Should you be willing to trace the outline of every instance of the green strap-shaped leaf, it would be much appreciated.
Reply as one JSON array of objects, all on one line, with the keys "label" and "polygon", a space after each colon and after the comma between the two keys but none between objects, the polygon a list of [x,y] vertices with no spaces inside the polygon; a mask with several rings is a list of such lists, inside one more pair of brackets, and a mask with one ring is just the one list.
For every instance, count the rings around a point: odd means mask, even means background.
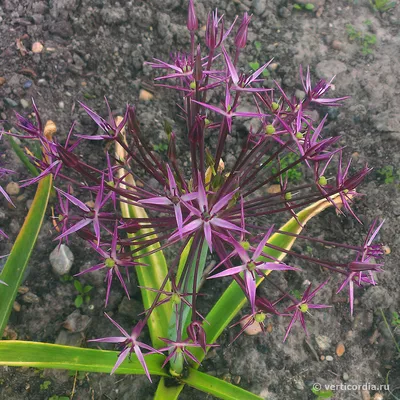
[{"label": "green strap-shaped leaf", "polygon": [[[226,327],[238,313],[242,307],[246,304],[247,299],[236,282],[234,281],[229,286],[206,317],[209,324],[204,324],[203,326],[206,332],[208,344],[216,342],[218,338]],[[320,213],[324,210],[332,205],[332,203],[323,199],[300,211],[297,216],[302,225],[299,224],[295,218],[291,218],[280,230],[292,233],[299,234],[307,222],[312,218]],[[287,250],[292,247],[296,239],[295,237],[282,234],[275,233],[267,243]],[[162,392],[163,389],[159,386],[158,390],[165,396],[156,398],[155,400],[174,400],[178,398],[179,394],[184,386],[178,386],[174,388],[168,388],[168,392]],[[287,254],[265,246],[264,252],[282,261]],[[195,348],[191,352],[201,361],[204,359],[205,355],[201,349]],[[340,195],[335,195],[330,198],[336,205],[340,205]],[[259,279],[257,285],[261,283],[263,279]]]},{"label": "green strap-shaped leaf", "polygon": [[183,378],[182,381],[191,386],[199,390],[213,395],[221,399],[228,400],[262,400],[262,398],[239,387],[231,384],[225,381],[201,372],[191,368],[187,378]]},{"label": "green strap-shaped leaf", "polygon": [[23,276],[33,249],[41,227],[47,206],[52,184],[52,176],[47,176],[39,182],[38,187],[33,202],[23,225],[19,233],[2,272],[0,275],[0,280],[4,281],[9,286],[0,285],[0,337],[2,336],[12,309],[17,293],[18,289],[22,282]]},{"label": "green strap-shaped leaf", "polygon": [[[115,351],[109,351],[94,349],[87,349],[76,347],[37,342],[0,340],[0,366],[29,367],[55,369],[103,373],[110,373],[114,366],[119,353]],[[261,400],[259,397],[238,387],[219,379],[200,372],[191,368],[187,377],[183,379],[185,383],[197,389],[226,400]],[[145,361],[151,375],[168,376],[165,370],[161,367],[165,357],[158,354],[145,355]],[[131,361],[127,358],[114,373],[118,374],[145,374],[144,370],[136,356],[132,354]]]},{"label": "green strap-shaped leaf", "polygon": [[[156,289],[159,290],[168,273],[168,267],[163,253],[161,250],[143,257],[139,261],[147,264],[149,266],[135,268],[140,286]],[[159,337],[167,337],[168,333],[168,327],[171,314],[171,307],[168,303],[155,308],[149,317],[148,324],[152,343],[155,348],[165,347],[165,343],[160,340]],[[148,216],[143,208],[120,202],[121,214],[126,218],[147,218]],[[151,307],[157,295],[157,293],[145,289],[141,289],[144,308],[147,309]],[[121,168],[118,172],[120,178],[124,177],[119,186],[124,189],[126,188],[125,183],[135,187],[135,182],[131,174],[125,175],[125,171]],[[126,154],[124,150],[120,145],[116,144],[116,155],[118,159],[125,159]],[[157,243],[147,247],[147,248],[136,254],[143,254],[157,249],[161,246]],[[136,235],[141,235],[152,231],[148,229],[142,229]],[[163,289],[170,292],[171,286],[169,280]],[[149,240],[156,237],[155,234],[147,237]],[[121,121],[117,119],[117,124]],[[133,233],[130,237],[135,237]]]},{"label": "green strap-shaped leaf", "polygon": [[39,171],[37,169],[31,162],[19,145],[16,142],[12,136],[8,135],[6,135],[7,138],[10,144],[14,151],[21,161],[33,176],[37,176],[39,175]]},{"label": "green strap-shaped leaf", "polygon": [[[119,352],[113,351],[109,351],[93,349],[89,349],[45,343],[22,341],[11,341],[5,340],[0,342],[0,365],[7,366],[44,368],[53,369],[63,369],[75,371],[98,372],[110,373],[116,363]],[[130,362],[128,357],[115,372],[117,374],[145,374],[144,370],[133,352]],[[167,374],[161,367],[165,357],[158,354],[151,354],[144,357],[150,374],[155,375],[167,376]]]}]

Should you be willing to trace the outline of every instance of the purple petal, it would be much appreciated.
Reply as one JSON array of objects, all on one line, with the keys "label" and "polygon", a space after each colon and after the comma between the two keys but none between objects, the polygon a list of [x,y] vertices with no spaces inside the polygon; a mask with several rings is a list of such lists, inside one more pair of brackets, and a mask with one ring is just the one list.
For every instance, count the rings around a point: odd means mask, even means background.
[{"label": "purple petal", "polygon": [[208,211],[208,207],[207,196],[203,183],[202,178],[200,172],[198,174],[198,200],[200,212]]},{"label": "purple petal", "polygon": [[234,84],[237,85],[239,78],[236,69],[233,64],[227,52],[223,45],[221,48],[221,49],[223,53],[230,76],[231,77]]},{"label": "purple petal", "polygon": [[139,199],[138,203],[145,204],[164,205],[171,205],[173,204],[171,200],[166,197],[161,197],[161,196],[159,197],[154,197],[146,199],[140,200]]},{"label": "purple petal", "polygon": [[56,188],[55,188],[57,192],[61,193],[63,195],[72,203],[78,207],[83,211],[86,212],[90,212],[90,210],[88,206],[75,197],[68,193],[67,193],[60,189]]},{"label": "purple petal", "polygon": [[274,227],[273,224],[269,229],[266,234],[262,240],[258,245],[254,253],[252,258],[257,261],[263,251],[266,244],[266,243],[271,235],[271,234]]},{"label": "purple petal", "polygon": [[84,227],[88,225],[92,222],[92,219],[83,219],[71,227],[63,233],[54,239],[55,241],[63,238],[71,234],[72,233],[76,232]]},{"label": "purple petal", "polygon": [[108,134],[109,134],[110,131],[112,131],[112,127],[101,117],[84,104],[78,101],[79,104],[84,108],[87,113],[102,130]]},{"label": "purple petal", "polygon": [[224,196],[218,201],[215,204],[210,211],[210,213],[215,214],[217,214],[222,208],[226,206],[234,195],[239,189],[237,189]]},{"label": "purple petal", "polygon": [[207,279],[211,279],[229,276],[237,274],[247,269],[245,265],[242,265],[240,266],[233,267],[214,275],[208,277]]},{"label": "purple petal", "polygon": [[203,221],[200,219],[196,219],[185,226],[179,231],[175,233],[171,236],[169,240],[173,240],[184,235],[188,233],[190,233],[196,230],[202,225]]},{"label": "purple petal", "polygon": [[124,337],[105,337],[107,338],[103,338],[87,340],[89,342],[95,342],[112,343],[121,343],[125,342],[126,338]]},{"label": "purple petal", "polygon": [[145,362],[144,357],[139,346],[135,345],[134,348],[135,353],[144,370],[146,375],[150,382],[152,382],[149,372],[148,368]]},{"label": "purple petal", "polygon": [[230,222],[227,221],[220,218],[215,217],[210,220],[210,222],[211,224],[219,227],[228,229],[232,230],[248,232]]},{"label": "purple petal", "polygon": [[211,226],[209,221],[207,221],[203,223],[204,228],[204,232],[205,238],[207,242],[210,251],[212,254],[212,233]]},{"label": "purple petal", "polygon": [[204,107],[209,109],[226,117],[229,117],[229,114],[223,110],[222,110],[219,108],[212,105],[201,102],[195,100],[191,100],[191,101],[201,105]]},{"label": "purple petal", "polygon": [[130,338],[130,335],[115,321],[106,313],[104,313],[106,317],[110,320],[113,325],[117,327],[117,328],[126,338]]},{"label": "purple petal", "polygon": [[114,373],[122,363],[128,355],[130,351],[130,348],[128,347],[122,351],[119,355],[116,363],[111,372],[111,375],[114,374]]},{"label": "purple petal", "polygon": [[246,270],[244,274],[244,278],[248,294],[251,307],[251,308],[254,313],[255,309],[255,304],[256,288],[256,284],[255,280],[250,272]]}]

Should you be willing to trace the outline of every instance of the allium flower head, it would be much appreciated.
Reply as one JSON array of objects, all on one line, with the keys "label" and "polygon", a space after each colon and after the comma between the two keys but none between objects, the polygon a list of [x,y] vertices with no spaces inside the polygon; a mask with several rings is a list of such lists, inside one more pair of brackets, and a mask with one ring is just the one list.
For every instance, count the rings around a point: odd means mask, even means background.
[{"label": "allium flower head", "polygon": [[149,352],[154,353],[154,352],[162,354],[161,352],[142,342],[138,341],[138,339],[144,327],[143,321],[139,321],[132,331],[131,336],[115,321],[107,314],[105,312],[105,315],[117,329],[121,332],[123,336],[114,337],[110,337],[88,340],[90,342],[111,343],[120,344],[122,348],[116,363],[111,372],[112,375],[127,357],[130,357],[132,353],[135,353],[145,372],[145,373],[151,383],[152,382],[149,371],[145,362],[144,356],[141,349],[149,350]]}]

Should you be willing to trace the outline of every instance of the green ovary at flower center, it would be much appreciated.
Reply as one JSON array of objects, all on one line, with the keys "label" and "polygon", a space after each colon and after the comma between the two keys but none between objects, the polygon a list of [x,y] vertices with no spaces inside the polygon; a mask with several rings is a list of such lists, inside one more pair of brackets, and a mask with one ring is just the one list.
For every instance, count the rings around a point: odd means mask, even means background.
[{"label": "green ovary at flower center", "polygon": [[181,303],[181,299],[179,295],[180,294],[175,293],[173,294],[172,294],[171,298],[171,302],[175,305],[179,305]]},{"label": "green ovary at flower center", "polygon": [[205,211],[202,214],[202,219],[205,221],[207,221],[211,220],[212,217],[209,212]]},{"label": "green ovary at flower center", "polygon": [[318,180],[319,185],[323,186],[327,185],[327,180],[325,176],[321,176]]},{"label": "green ovary at flower center", "polygon": [[254,318],[256,322],[261,323],[265,320],[266,316],[266,314],[261,312],[259,313],[257,313]]},{"label": "green ovary at flower center", "polygon": [[107,258],[105,261],[105,266],[109,268],[113,268],[116,264],[115,261],[111,258]]},{"label": "green ovary at flower center", "polygon": [[250,261],[247,263],[247,267],[249,271],[253,271],[255,270],[257,266],[254,261],[250,260],[252,261]]},{"label": "green ovary at flower center", "polygon": [[308,305],[304,303],[305,304],[301,304],[299,307],[299,309],[302,313],[306,313],[308,311],[309,307]]},{"label": "green ovary at flower center", "polygon": [[241,244],[240,245],[244,248],[243,249],[247,251],[248,250],[250,249],[250,243],[247,241],[243,241],[239,243]]}]

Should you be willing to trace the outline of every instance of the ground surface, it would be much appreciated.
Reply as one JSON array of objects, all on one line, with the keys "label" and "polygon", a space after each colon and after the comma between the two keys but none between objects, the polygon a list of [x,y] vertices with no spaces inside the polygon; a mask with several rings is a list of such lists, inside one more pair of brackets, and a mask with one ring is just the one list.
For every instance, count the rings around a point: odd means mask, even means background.
[{"label": "ground surface", "polygon": [[[276,63],[270,77],[281,83],[285,89],[301,95],[298,74],[299,65],[310,65],[313,77],[329,78],[336,73],[336,93],[352,95],[343,108],[330,113],[326,134],[341,134],[348,154],[353,154],[357,167],[367,162],[375,168],[360,190],[367,195],[357,202],[355,209],[362,221],[369,223],[375,217],[387,218],[380,238],[392,251],[386,259],[385,273],[378,277],[379,286],[356,291],[355,316],[351,318],[345,297],[335,296],[334,285],[322,300],[335,302],[332,310],[315,314],[309,325],[311,336],[307,345],[302,330],[295,329],[286,344],[282,344],[285,323],[274,319],[271,332],[264,336],[253,337],[243,336],[227,348],[232,332],[225,333],[221,338],[221,348],[212,352],[203,365],[203,370],[232,381],[268,399],[298,400],[315,398],[311,391],[312,383],[370,385],[390,384],[391,391],[379,390],[384,399],[400,398],[400,370],[399,355],[380,313],[381,308],[391,324],[393,312],[400,312],[399,289],[400,201],[398,197],[400,180],[400,64],[400,5],[385,14],[373,12],[367,0],[308,0],[315,5],[314,11],[292,10],[293,2],[281,0],[196,0],[201,25],[205,25],[206,11],[214,7],[225,13],[228,21],[245,11],[255,14],[250,27],[249,42],[259,41],[262,46],[250,45],[239,61],[246,69],[249,62],[264,62],[273,57]],[[116,1],[110,0],[3,0],[0,7],[0,76],[5,78],[0,88],[0,118],[13,121],[13,110],[26,114],[30,110],[29,99],[34,96],[44,117],[56,121],[61,137],[65,136],[72,121],[78,121],[77,129],[88,134],[97,129],[76,103],[79,99],[98,111],[104,110],[103,95],[107,96],[116,113],[128,102],[137,104],[141,122],[155,145],[166,142],[162,127],[165,118],[174,119],[176,108],[165,92],[152,88],[153,71],[142,63],[154,57],[167,60],[169,51],[185,48],[188,38],[185,28],[185,9],[183,0]],[[106,336],[114,332],[102,316],[104,289],[101,277],[89,281],[95,288],[91,294],[90,306],[84,306],[81,312],[92,320],[84,332],[70,333],[62,326],[65,318],[75,310],[74,301],[77,294],[71,282],[63,282],[51,270],[49,256],[55,245],[51,240],[53,233],[49,217],[43,227],[24,285],[36,296],[20,294],[17,300],[21,307],[10,318],[8,336],[20,339],[80,345],[87,338]],[[9,368],[0,368],[0,398],[12,400],[38,400],[71,394],[75,378],[62,371],[43,371]],[[76,378],[74,399],[151,399],[155,388],[142,377],[79,374]],[[329,240],[361,242],[366,229],[349,218],[337,217],[331,209],[310,224],[309,232]],[[34,191],[30,188],[21,191],[15,211],[2,206],[0,221],[14,239],[22,223]],[[140,295],[132,289],[133,299],[130,303],[114,292],[108,309],[127,328],[132,321],[131,315],[140,312]],[[93,264],[94,258],[77,240],[69,244],[75,258],[71,274]],[[334,399],[370,399],[376,391],[338,391]],[[2,145],[7,166],[24,175],[23,167],[6,145]],[[185,388],[181,399],[206,399],[207,395]],[[143,88],[154,93],[152,101],[139,100],[139,91]],[[94,164],[102,148],[94,146],[87,157]],[[29,49],[38,40],[45,46],[41,53],[33,54]],[[342,341],[346,349],[342,357],[335,355],[335,347]],[[10,251],[11,242],[2,241],[2,255]],[[24,54],[15,44],[19,38],[28,51]],[[400,328],[391,327],[398,341],[400,337]],[[303,274],[295,279],[300,282],[311,277]],[[235,151],[235,136],[230,145],[231,153]],[[298,246],[296,251],[309,251]],[[325,112],[318,109],[320,119]]]}]

